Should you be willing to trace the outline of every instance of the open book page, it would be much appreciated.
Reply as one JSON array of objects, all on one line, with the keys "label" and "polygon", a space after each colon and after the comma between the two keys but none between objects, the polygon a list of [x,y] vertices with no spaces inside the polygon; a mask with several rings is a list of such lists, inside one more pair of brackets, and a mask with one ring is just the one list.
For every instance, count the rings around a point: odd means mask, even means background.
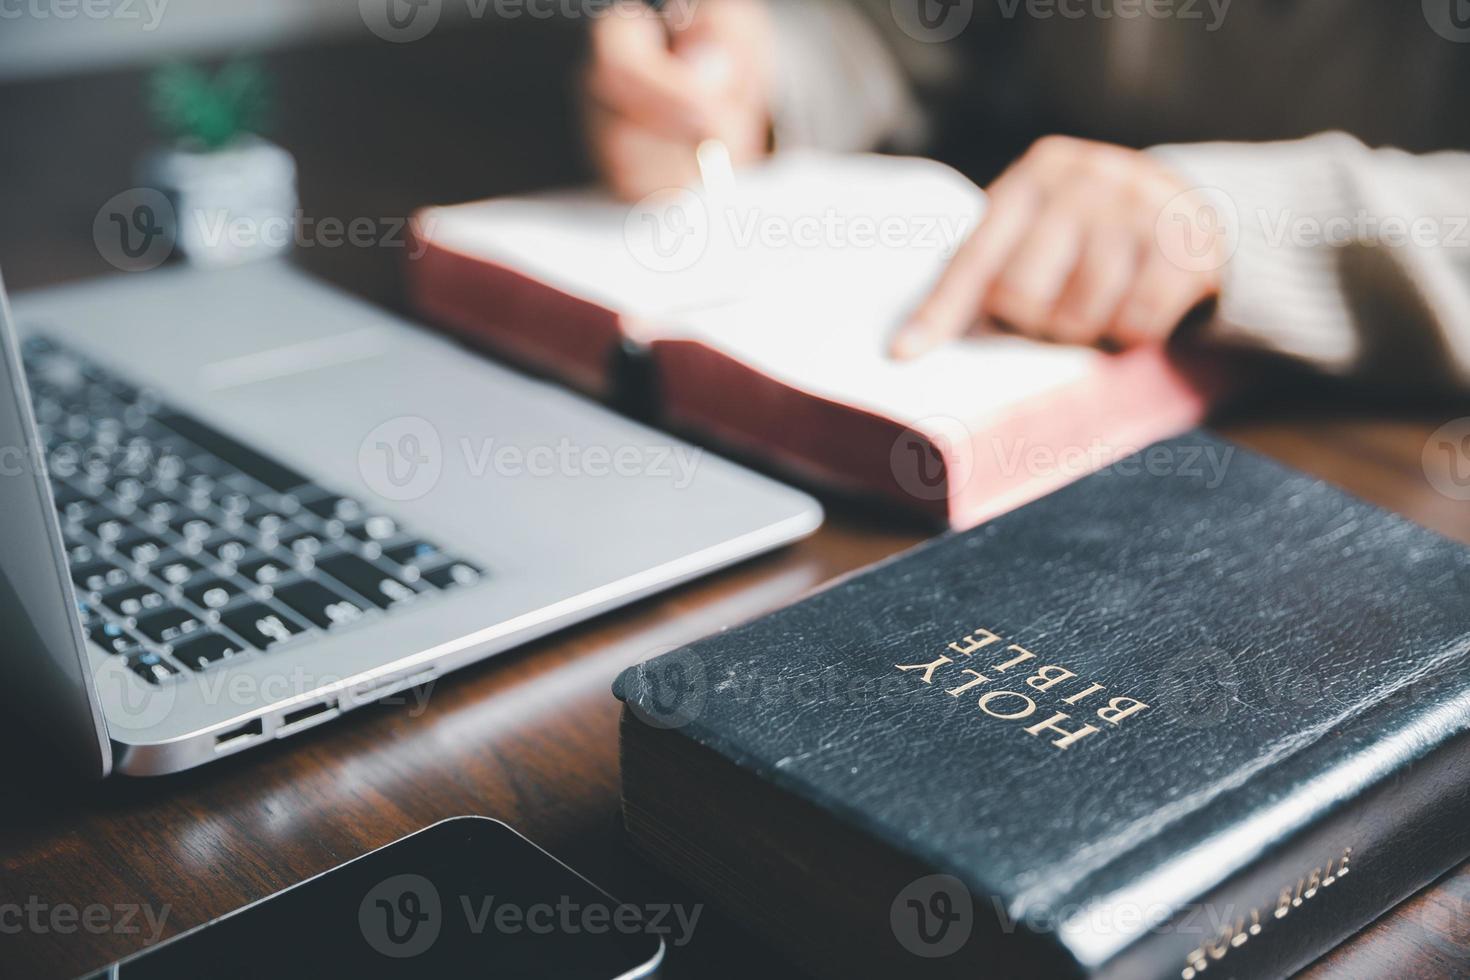
[{"label": "open book page", "polygon": [[1085,375],[1101,355],[1088,350],[1045,345],[1008,337],[972,338],[907,364],[886,358],[887,340],[930,287],[983,213],[984,195],[963,176],[933,161],[878,156],[794,153],[739,173],[735,187],[718,193],[671,191],[631,207],[585,191],[486,202],[429,212],[426,231],[441,245],[503,264],[566,292],[625,314],[631,322],[655,324],[657,336],[695,338],[795,387],[909,423],[937,415],[978,422],[1012,404]]},{"label": "open book page", "polygon": [[1102,355],[1089,349],[1060,347],[1002,335],[971,338],[910,362],[896,362],[885,355],[888,338],[912,302],[856,301],[850,298],[825,302],[781,303],[750,302],[706,310],[690,316],[685,333],[793,387],[911,425],[936,417],[957,420],[971,428],[1029,398],[1084,377]]},{"label": "open book page", "polygon": [[[699,198],[691,192],[672,192],[654,208],[637,209],[594,190],[572,190],[484,201],[424,211],[418,219],[419,230],[437,245],[504,266],[565,293],[641,320],[662,320],[679,309],[707,305],[711,300],[711,263],[692,262],[675,270],[657,262],[659,252],[640,249],[629,244],[647,240],[651,247],[677,251],[685,240],[684,213],[697,213]],[[655,239],[641,229],[651,221],[668,222],[665,238]],[[692,232],[707,241],[706,230]],[[685,200],[693,203],[686,209],[679,205]]]}]

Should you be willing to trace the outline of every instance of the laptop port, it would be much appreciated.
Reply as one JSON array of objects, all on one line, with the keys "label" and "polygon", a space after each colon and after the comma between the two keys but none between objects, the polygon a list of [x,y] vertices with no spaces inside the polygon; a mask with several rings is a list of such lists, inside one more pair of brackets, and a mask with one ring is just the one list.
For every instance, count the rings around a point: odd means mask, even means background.
[{"label": "laptop port", "polygon": [[243,745],[262,735],[264,728],[262,719],[254,719],[246,724],[219,734],[215,738],[215,746],[216,752],[225,752]]},{"label": "laptop port", "polygon": [[425,685],[436,678],[437,673],[434,668],[414,674],[392,678],[364,688],[350,689],[343,695],[342,703],[343,709],[350,709],[378,701],[407,690]]},{"label": "laptop port", "polygon": [[334,701],[325,701],[304,706],[285,713],[282,717],[280,726],[277,730],[276,737],[284,737],[326,721],[340,713]]}]

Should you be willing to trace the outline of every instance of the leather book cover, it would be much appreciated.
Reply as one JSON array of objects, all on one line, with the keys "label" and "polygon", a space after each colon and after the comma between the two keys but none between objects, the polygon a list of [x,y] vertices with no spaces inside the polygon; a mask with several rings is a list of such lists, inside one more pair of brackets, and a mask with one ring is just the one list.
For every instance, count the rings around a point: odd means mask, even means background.
[{"label": "leather book cover", "polygon": [[[823,940],[920,970],[946,961],[980,964],[941,975],[991,976],[982,966],[1007,956],[1035,975],[1122,978],[1280,977],[1296,971],[1470,853],[1470,549],[1201,431],[1157,444],[1043,499],[965,533],[948,535],[844,580],[788,608],[626,671],[616,686],[625,708],[625,814],[680,796],[679,774],[631,779],[630,729],[716,758],[749,791],[796,802],[827,830],[808,835],[814,855],[829,837],[864,842],[912,875],[881,896],[883,929],[802,924],[785,948]],[[879,861],[842,869],[848,889],[794,874],[792,890],[840,905]],[[732,879],[763,859],[760,841],[723,871]],[[758,831],[766,841],[783,833],[776,821]],[[765,893],[743,907],[782,901]],[[768,937],[782,926],[751,923]]]}]

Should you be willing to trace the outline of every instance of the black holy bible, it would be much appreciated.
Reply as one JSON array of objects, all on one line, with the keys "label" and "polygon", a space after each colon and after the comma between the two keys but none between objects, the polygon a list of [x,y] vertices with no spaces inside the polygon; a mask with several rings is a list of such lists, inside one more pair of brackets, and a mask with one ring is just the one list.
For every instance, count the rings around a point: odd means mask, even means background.
[{"label": "black holy bible", "polygon": [[844,580],[784,610],[656,659],[621,676],[624,822],[653,861],[687,880],[810,973],[828,977],[996,977],[1217,978],[1287,976],[1470,854],[1470,550],[1323,484],[1200,432],[1166,442],[971,532],[945,537]]}]

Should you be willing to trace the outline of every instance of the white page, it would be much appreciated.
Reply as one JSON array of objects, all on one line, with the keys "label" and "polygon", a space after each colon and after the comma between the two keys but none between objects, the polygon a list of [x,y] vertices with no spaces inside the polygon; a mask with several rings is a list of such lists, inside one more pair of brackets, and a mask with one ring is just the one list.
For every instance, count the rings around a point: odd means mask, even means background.
[{"label": "white page", "polygon": [[739,172],[735,191],[721,200],[687,192],[666,194],[635,208],[592,192],[566,192],[436,209],[425,217],[426,233],[439,244],[509,266],[566,292],[659,326],[659,335],[695,338],[795,387],[910,423],[940,415],[973,424],[1021,400],[1086,375],[1100,355],[1090,350],[1041,344],[1010,337],[973,337],[908,363],[893,362],[884,354],[893,332],[924,295],[983,212],[984,195],[960,174],[932,161],[863,155],[799,153]]}]

